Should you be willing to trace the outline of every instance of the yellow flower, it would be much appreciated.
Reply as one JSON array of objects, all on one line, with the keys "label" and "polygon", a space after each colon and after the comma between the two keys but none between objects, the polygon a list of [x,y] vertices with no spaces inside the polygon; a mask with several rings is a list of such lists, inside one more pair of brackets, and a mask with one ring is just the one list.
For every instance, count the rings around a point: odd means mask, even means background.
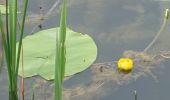
[{"label": "yellow flower", "polygon": [[118,70],[124,72],[130,72],[133,68],[133,60],[129,58],[120,58],[118,61]]}]

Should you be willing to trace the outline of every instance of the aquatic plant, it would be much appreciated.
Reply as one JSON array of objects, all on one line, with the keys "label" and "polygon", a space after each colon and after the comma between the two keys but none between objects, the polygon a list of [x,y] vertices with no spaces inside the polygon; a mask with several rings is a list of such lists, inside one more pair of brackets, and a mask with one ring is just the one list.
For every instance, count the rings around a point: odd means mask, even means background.
[{"label": "aquatic plant", "polygon": [[[22,66],[20,66],[19,70],[19,74],[23,77],[30,77],[35,75],[39,75],[48,80],[52,80],[56,77],[55,81],[56,85],[54,85],[59,87],[55,88],[55,94],[58,96],[54,96],[58,99],[61,99],[60,94],[61,96],[61,87],[62,81],[64,78],[64,76],[69,76],[77,73],[82,71],[86,69],[93,63],[96,58],[97,54],[97,48],[94,41],[93,40],[89,35],[76,32],[75,32],[68,28],[66,28],[66,8],[63,8],[67,6],[65,5],[67,4],[63,4],[64,7],[62,7],[60,23],[60,27],[43,30],[33,34],[34,35],[27,36],[23,39],[24,47],[23,46],[24,52],[23,58],[24,62],[24,74],[22,74]],[[36,51],[31,48],[37,49],[40,51]],[[45,46],[39,44],[49,44]],[[54,70],[56,66],[56,73],[54,73]],[[54,58],[56,53],[56,57],[59,56],[59,58],[58,58]],[[56,59],[60,60],[55,62],[55,60]],[[91,51],[92,52],[87,52],[87,50]],[[56,30],[57,32],[57,36],[55,36],[56,34]],[[66,44],[64,44],[60,42],[64,42]],[[67,59],[67,62],[65,62],[65,59]],[[64,36],[63,35],[63,34],[68,34]],[[55,51],[55,46],[56,48],[57,51]],[[64,46],[65,47],[60,47],[60,46]],[[63,3],[67,2],[63,1]],[[66,68],[62,68],[66,66]],[[54,43],[57,42],[56,44]],[[56,46],[57,43],[57,48]],[[57,66],[54,65],[56,64]]]},{"label": "aquatic plant", "polygon": [[[54,79],[55,59],[55,52],[56,31],[59,31],[60,28],[58,26],[57,28],[53,28],[47,29],[37,32],[32,35],[29,35],[23,38],[23,42],[24,46],[23,45],[24,52],[23,56],[24,64],[24,76],[22,73],[22,66],[19,67],[19,75],[25,78],[34,76],[38,75],[47,80],[52,80]],[[95,60],[97,56],[97,47],[94,41],[88,34],[84,34],[77,32],[74,31],[68,28],[67,29],[66,41],[65,42],[67,51],[66,52],[66,60],[67,60],[65,68],[65,76],[70,76],[83,71],[89,67]],[[20,62],[20,65],[22,65],[22,62]],[[42,45],[44,44],[49,44],[47,45]],[[87,52],[87,50],[89,51],[91,52]],[[39,51],[34,51],[37,50]]]},{"label": "aquatic plant", "polygon": [[[24,31],[24,27],[26,12],[27,8],[28,0],[25,0],[24,3],[22,14],[21,26],[17,26],[17,15],[18,1],[16,0],[6,0],[6,7],[7,9],[9,6],[9,11],[6,9],[6,28],[4,25],[2,19],[2,15],[0,12],[0,29],[2,37],[2,41],[3,43],[5,56],[7,65],[9,83],[9,100],[18,100],[18,90],[17,86],[18,72],[20,57],[22,43],[22,39]],[[17,33],[20,33],[19,41],[19,45],[18,48],[16,47],[17,39]],[[19,31],[17,30],[19,27]]]},{"label": "aquatic plant", "polygon": [[147,51],[156,41],[160,35],[163,31],[167,23],[169,16],[169,9],[167,9],[166,8],[164,17],[163,22],[159,31],[155,36],[154,38],[143,51],[146,52],[147,52]]},{"label": "aquatic plant", "polygon": [[[83,84],[77,85],[76,87],[68,89],[67,88],[65,89],[63,97],[65,97],[66,100],[72,100],[84,98],[88,100],[89,99],[94,99],[94,95],[97,99],[98,96],[104,95],[109,91],[111,90],[111,87],[109,83],[115,87],[115,85],[119,86],[127,84],[133,81],[136,81],[139,77],[143,76],[147,77],[146,76],[150,75],[155,81],[159,81],[153,72],[154,69],[160,67],[162,63],[166,59],[170,58],[170,52],[168,51],[163,51],[165,52],[160,51],[159,53],[155,54],[149,54],[148,52],[149,50],[158,38],[163,31],[166,25],[169,15],[167,11],[170,11],[166,9],[165,12],[165,14],[163,24],[160,29],[156,36],[154,38],[149,44],[150,45],[145,48],[148,48],[141,51],[128,50],[123,52],[122,57],[123,58],[131,58],[129,59],[133,60],[133,64],[134,66],[131,72],[127,74],[128,73],[123,73],[119,71],[118,70],[119,64],[118,66],[118,61],[115,61],[100,63],[93,64],[91,67],[91,75],[92,73],[90,80],[92,80],[92,83],[88,84],[88,87],[85,83]],[[137,100],[137,94],[135,94],[135,100]]]},{"label": "aquatic plant", "polygon": [[129,58],[120,58],[118,61],[118,70],[121,72],[130,72],[133,68],[133,60]]},{"label": "aquatic plant", "polygon": [[6,14],[6,6],[4,5],[0,5],[0,8],[1,14]]},{"label": "aquatic plant", "polygon": [[62,100],[62,83],[64,78],[65,72],[66,55],[66,49],[65,45],[66,35],[66,26],[67,28],[66,21],[67,16],[66,11],[66,0],[63,0],[62,10],[61,11],[60,24],[60,28],[58,32],[56,34],[56,49],[55,64],[55,81],[54,79],[55,87],[55,100]]}]

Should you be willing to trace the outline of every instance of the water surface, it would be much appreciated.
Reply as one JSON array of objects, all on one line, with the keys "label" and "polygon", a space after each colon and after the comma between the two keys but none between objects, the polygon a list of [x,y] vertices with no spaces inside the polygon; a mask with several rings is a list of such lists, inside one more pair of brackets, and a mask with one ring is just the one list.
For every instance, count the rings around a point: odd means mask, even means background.
[{"label": "water surface", "polygon": [[[140,0],[74,0],[69,0],[67,5],[68,11],[68,27],[74,30],[83,33],[88,34],[93,38],[97,45],[98,49],[98,55],[97,59],[95,63],[100,63],[113,61],[118,59],[122,56],[124,51],[129,50],[137,51],[142,53],[143,50],[154,37],[159,29],[162,23],[163,16],[163,12],[165,8],[170,8],[170,2],[166,1]],[[95,65],[83,72],[73,76],[64,82],[64,94],[66,100],[122,100],[130,100],[134,99],[133,91],[137,89],[138,98],[142,100],[166,100],[170,98],[169,94],[169,85],[170,81],[169,76],[170,71],[169,67],[170,63],[168,59],[162,62],[158,65],[152,66],[152,74],[145,73],[136,79],[133,75],[137,72],[133,71],[134,74],[129,74],[123,75],[113,74],[112,78],[112,70],[104,69],[104,73],[96,72]],[[60,2],[56,9],[51,15],[43,24],[41,23],[44,21],[39,19],[50,9],[51,5],[55,3],[55,0],[45,1],[47,0],[30,0],[29,12],[28,16],[40,15],[35,17],[40,21],[36,21],[28,22],[27,25],[26,32],[31,34],[33,27],[36,27],[35,32],[40,30],[38,26],[34,26],[41,24],[43,29],[54,27],[59,25],[59,8]],[[52,93],[54,85],[52,81],[48,82],[39,77],[33,77],[25,80],[26,92],[26,100],[30,100],[34,90],[35,100],[53,100],[54,93]],[[170,50],[169,39],[169,31],[170,24],[168,24],[167,27],[161,35],[158,40],[154,45],[149,51],[157,51],[153,53],[156,55],[160,50]],[[3,68],[0,74],[0,84],[2,88],[0,88],[0,96],[3,100],[7,100],[7,85],[6,68]],[[141,68],[147,67],[145,63]],[[44,9],[40,9],[41,6]]]}]

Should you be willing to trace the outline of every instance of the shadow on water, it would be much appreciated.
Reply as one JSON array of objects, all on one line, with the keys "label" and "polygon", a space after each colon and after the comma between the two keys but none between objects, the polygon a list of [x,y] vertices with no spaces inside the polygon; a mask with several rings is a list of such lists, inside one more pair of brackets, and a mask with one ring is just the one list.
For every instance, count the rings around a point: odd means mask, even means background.
[{"label": "shadow on water", "polygon": [[[169,68],[170,62],[162,56],[160,55],[164,53],[159,51],[170,51],[169,38],[169,28],[166,28],[163,33],[149,51],[148,53],[141,52],[153,38],[158,30],[162,22],[163,10],[168,7],[170,7],[170,2],[163,2],[147,0],[79,0],[69,0],[68,3],[68,26],[76,31],[84,33],[89,33],[94,39],[98,47],[98,57],[95,63],[88,69],[80,73],[65,79],[63,89],[63,94],[64,100],[114,100],[130,100],[134,99],[133,95],[133,91],[137,90],[140,99],[147,100],[152,100],[169,99],[169,85],[170,81],[168,77],[169,75]],[[36,1],[30,0],[30,5],[28,17],[27,28],[26,30],[29,34],[31,29],[35,27],[37,28],[33,31],[38,31],[38,25],[42,23],[42,28],[48,28],[56,25],[56,23],[59,19],[59,10],[55,10],[54,15],[50,16],[43,24],[42,16],[52,7],[48,5],[54,4],[55,0],[48,1],[42,0],[38,0]],[[41,78],[37,76],[35,77],[25,79],[25,90],[26,100],[30,100],[30,99],[34,92],[35,100],[54,100],[54,92],[53,94],[54,85],[53,81],[46,81]],[[128,57],[135,59],[134,70],[128,74],[124,74],[117,72],[116,65],[114,61],[123,56]],[[0,84],[2,88],[0,88],[0,99],[7,100],[7,84],[6,67],[2,67],[2,71],[0,73]],[[30,20],[35,17],[38,22]],[[41,12],[39,8],[40,7],[44,8]],[[170,27],[169,23],[166,27]],[[152,51],[156,51],[151,54]],[[55,8],[58,9],[59,7]]]}]

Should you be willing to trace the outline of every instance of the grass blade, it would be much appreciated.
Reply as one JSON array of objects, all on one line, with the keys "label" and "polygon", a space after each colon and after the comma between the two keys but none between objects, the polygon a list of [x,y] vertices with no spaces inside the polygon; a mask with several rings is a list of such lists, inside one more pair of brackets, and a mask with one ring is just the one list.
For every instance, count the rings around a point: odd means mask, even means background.
[{"label": "grass blade", "polygon": [[25,0],[24,3],[24,9],[22,18],[23,18],[21,27],[20,44],[17,55],[16,54],[16,35],[18,26],[17,25],[17,10],[18,4],[17,6],[18,0],[6,0],[6,8],[10,8],[8,13],[8,9],[6,9],[6,32],[4,31],[4,27],[1,14],[0,15],[0,29],[2,37],[2,41],[4,48],[5,56],[7,64],[8,73],[9,81],[9,100],[18,100],[18,90],[17,86],[18,70],[20,55],[20,51],[22,43],[22,39],[24,30],[24,26],[25,20],[26,12],[28,1],[29,0]]},{"label": "grass blade", "polygon": [[58,41],[61,45],[60,44],[61,48],[59,49],[61,49],[60,54],[61,52],[61,80],[63,80],[65,71],[65,65],[66,57],[65,59],[66,55],[65,57],[66,53],[65,46],[66,30],[66,0],[63,0],[63,4],[61,13],[60,24],[60,30],[58,36],[59,41]]},{"label": "grass blade", "polygon": [[28,0],[25,0],[24,3],[24,8],[23,13],[21,27],[21,28],[20,32],[21,30],[20,34],[21,32],[20,36],[18,48],[17,57],[16,71],[16,77],[18,75],[18,71],[20,58],[21,47],[22,45],[22,40],[24,31],[25,21],[27,8],[28,4]]},{"label": "grass blade", "polygon": [[66,53],[65,43],[66,33],[66,0],[63,0],[62,10],[61,11],[60,24],[60,28],[59,32],[55,35],[57,36],[56,41],[56,53],[55,68],[55,100],[62,100],[62,82],[64,78],[65,69],[66,55],[65,57]]}]

